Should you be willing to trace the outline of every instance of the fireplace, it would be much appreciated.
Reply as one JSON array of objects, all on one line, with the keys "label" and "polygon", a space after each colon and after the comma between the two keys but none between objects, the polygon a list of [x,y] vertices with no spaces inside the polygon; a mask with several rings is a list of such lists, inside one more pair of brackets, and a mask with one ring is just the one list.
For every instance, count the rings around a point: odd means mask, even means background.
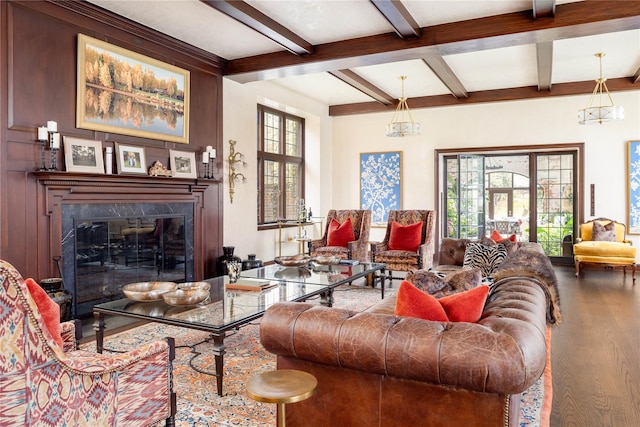
[{"label": "fireplace", "polygon": [[93,305],[123,297],[122,287],[129,283],[155,281],[181,282],[194,280],[194,203],[120,203],[62,204],[62,274],[65,286],[73,295],[72,313],[75,318],[91,317]]}]

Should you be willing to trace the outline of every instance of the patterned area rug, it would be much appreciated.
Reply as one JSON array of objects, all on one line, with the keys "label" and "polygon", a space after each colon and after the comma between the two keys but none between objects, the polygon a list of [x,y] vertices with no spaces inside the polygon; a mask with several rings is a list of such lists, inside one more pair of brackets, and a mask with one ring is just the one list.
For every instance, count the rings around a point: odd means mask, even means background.
[{"label": "patterned area rug", "polygon": [[[258,373],[276,369],[275,356],[265,351],[259,342],[259,321],[242,328],[235,334],[225,339],[226,350],[224,368],[223,397],[217,395],[215,377],[200,373],[190,367],[190,362],[193,357],[189,345],[200,342],[195,348],[201,354],[192,361],[193,365],[200,369],[211,371],[215,368],[214,359],[209,349],[212,345],[205,341],[209,334],[203,332],[151,323],[128,330],[105,338],[105,347],[119,351],[134,349],[142,343],[161,339],[167,336],[175,336],[177,348],[174,364],[174,387],[178,397],[178,411],[176,417],[176,426],[183,427],[272,427],[275,423],[275,405],[256,402],[247,396],[243,386],[249,378]],[[334,306],[361,311],[380,300],[380,290],[354,285],[345,285],[336,289]],[[545,391],[545,375],[521,397],[520,427],[540,427]],[[80,346],[86,350],[95,351],[95,340]],[[395,290],[385,290],[385,296],[393,294]]]}]

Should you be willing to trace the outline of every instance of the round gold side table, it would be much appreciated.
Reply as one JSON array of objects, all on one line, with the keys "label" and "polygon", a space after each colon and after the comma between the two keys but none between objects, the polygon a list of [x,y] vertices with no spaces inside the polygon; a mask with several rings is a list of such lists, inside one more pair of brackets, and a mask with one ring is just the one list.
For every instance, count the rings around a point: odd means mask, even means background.
[{"label": "round gold side table", "polygon": [[261,373],[251,378],[246,385],[246,390],[249,397],[257,401],[268,403],[276,403],[278,406],[277,427],[285,427],[285,404],[298,402],[306,399],[312,396],[315,392],[317,385],[317,381],[314,376],[304,371],[283,369]]}]

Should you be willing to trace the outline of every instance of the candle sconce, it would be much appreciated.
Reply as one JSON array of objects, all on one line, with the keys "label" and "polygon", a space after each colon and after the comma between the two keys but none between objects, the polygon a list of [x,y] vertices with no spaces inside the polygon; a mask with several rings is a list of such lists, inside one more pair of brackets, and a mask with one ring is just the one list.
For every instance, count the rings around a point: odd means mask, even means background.
[{"label": "candle sconce", "polygon": [[[60,147],[60,135],[57,131],[57,122],[53,121],[48,121],[46,126],[42,126],[38,128],[38,140],[41,146],[41,165],[39,170],[43,171],[50,170],[57,170],[57,151]],[[50,164],[48,169],[47,167],[45,157],[45,150],[47,147],[47,142],[50,150]]]},{"label": "candle sconce", "polygon": [[235,151],[236,140],[229,140],[230,150],[228,158],[229,168],[229,188],[230,202],[233,203],[233,199],[235,191],[235,180],[241,177],[242,182],[246,182],[246,177],[241,173],[237,173],[235,169],[235,163],[242,163],[243,166],[246,166],[246,162],[241,159],[245,156],[241,153]]}]

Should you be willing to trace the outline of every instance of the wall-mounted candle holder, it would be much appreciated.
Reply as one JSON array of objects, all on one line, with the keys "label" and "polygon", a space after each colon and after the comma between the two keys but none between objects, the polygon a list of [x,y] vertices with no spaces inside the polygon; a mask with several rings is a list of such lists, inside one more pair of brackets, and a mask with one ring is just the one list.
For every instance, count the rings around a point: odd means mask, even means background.
[{"label": "wall-mounted candle holder", "polygon": [[236,179],[241,178],[244,183],[246,181],[246,177],[241,173],[237,173],[235,168],[235,164],[240,163],[244,166],[246,166],[246,162],[242,160],[244,156],[242,153],[235,151],[236,140],[229,140],[230,148],[228,159],[229,167],[229,188],[230,202],[233,203],[233,201],[235,190],[235,183]]}]

